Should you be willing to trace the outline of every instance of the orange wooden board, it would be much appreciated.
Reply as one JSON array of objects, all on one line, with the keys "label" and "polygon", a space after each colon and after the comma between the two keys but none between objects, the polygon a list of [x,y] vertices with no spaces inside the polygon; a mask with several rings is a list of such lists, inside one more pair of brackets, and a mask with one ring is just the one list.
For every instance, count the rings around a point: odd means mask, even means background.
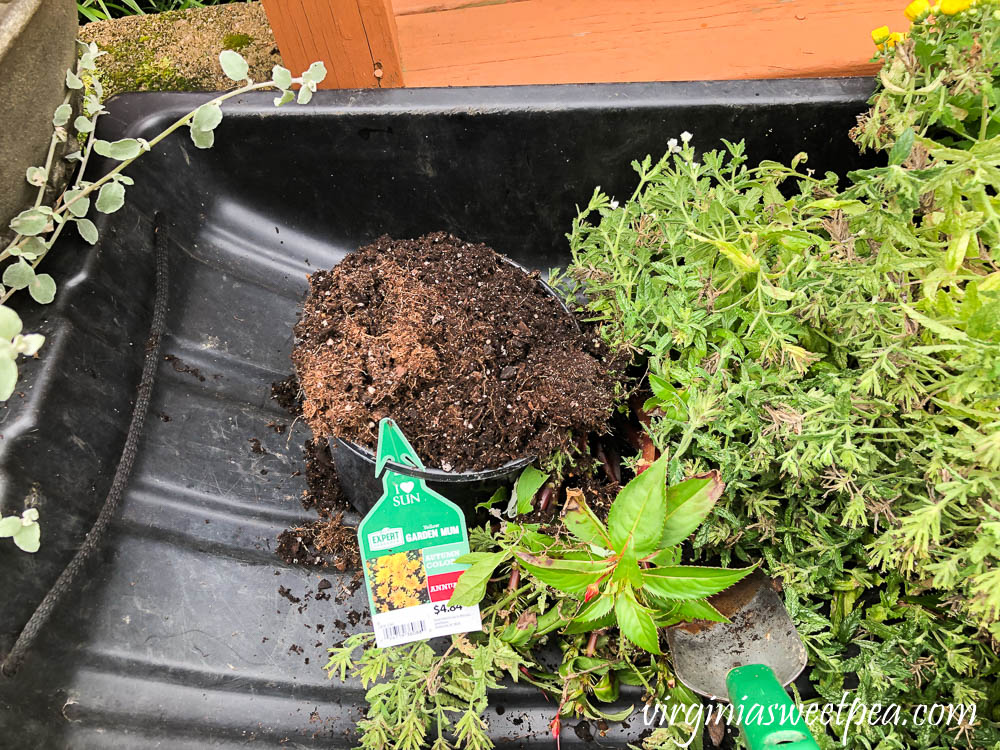
[{"label": "orange wooden board", "polygon": [[327,77],[323,84],[325,88],[389,87],[402,85],[396,29],[390,0],[264,0],[264,7],[280,48],[285,65],[297,74],[314,61],[321,60],[327,65]]},{"label": "orange wooden board", "polygon": [[651,0],[403,0],[393,0],[405,86],[430,86],[812,77],[873,74],[877,66],[868,63],[874,51],[869,31],[884,24],[905,32],[908,23],[902,13],[905,0],[684,0],[676,3]]}]

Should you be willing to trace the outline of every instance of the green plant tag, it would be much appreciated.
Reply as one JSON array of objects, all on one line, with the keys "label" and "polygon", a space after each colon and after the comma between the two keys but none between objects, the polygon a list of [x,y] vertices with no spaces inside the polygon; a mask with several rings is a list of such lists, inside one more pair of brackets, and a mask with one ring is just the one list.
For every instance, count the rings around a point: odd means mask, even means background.
[{"label": "green plant tag", "polygon": [[[434,637],[480,630],[482,626],[479,606],[449,606],[448,601],[461,574],[468,566],[454,563],[456,559],[470,552],[465,516],[459,507],[427,487],[424,480],[386,469],[382,476],[383,495],[358,526],[358,538],[377,646],[382,648]],[[377,476],[389,461],[422,469],[423,465],[397,425],[391,419],[382,419],[380,425],[375,471]]]}]

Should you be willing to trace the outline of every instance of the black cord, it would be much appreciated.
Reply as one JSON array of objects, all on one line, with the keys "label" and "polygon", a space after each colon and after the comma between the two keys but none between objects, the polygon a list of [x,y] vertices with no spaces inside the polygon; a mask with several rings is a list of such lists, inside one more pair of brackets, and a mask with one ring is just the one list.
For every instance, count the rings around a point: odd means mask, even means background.
[{"label": "black cord", "polygon": [[118,508],[131,475],[141,435],[148,411],[158,364],[168,300],[169,283],[166,247],[160,232],[159,213],[153,216],[153,239],[156,269],[155,296],[152,321],[146,345],[142,372],[131,420],[122,453],[110,488],[98,517],[77,552],[33,613],[0,667],[0,673],[10,678],[18,671],[25,656],[61,599],[70,591],[76,579],[90,557],[99,546]]}]

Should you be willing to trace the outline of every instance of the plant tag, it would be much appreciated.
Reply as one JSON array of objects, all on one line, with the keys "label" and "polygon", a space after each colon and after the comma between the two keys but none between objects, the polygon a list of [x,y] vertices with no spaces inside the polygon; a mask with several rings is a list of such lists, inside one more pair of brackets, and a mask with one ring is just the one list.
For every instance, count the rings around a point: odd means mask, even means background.
[{"label": "plant tag", "polygon": [[[377,646],[381,648],[452,634],[480,630],[482,626],[479,607],[448,606],[448,602],[459,576],[469,566],[454,564],[457,558],[470,552],[464,512],[455,504],[428,488],[423,480],[386,469],[382,477],[383,495],[358,526],[358,538]],[[388,461],[423,469],[423,465],[397,425],[391,419],[382,419],[380,425],[375,471],[377,476]]]}]

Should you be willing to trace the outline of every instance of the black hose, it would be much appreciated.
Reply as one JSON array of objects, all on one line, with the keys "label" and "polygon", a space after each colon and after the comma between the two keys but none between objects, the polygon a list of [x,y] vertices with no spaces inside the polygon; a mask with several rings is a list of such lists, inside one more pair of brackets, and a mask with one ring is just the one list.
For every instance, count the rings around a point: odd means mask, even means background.
[{"label": "black hose", "polygon": [[29,650],[58,604],[70,590],[90,557],[99,547],[119,506],[132,472],[140,438],[147,415],[158,365],[168,300],[169,282],[166,246],[160,233],[159,213],[153,216],[153,239],[156,269],[155,294],[152,320],[146,346],[142,372],[131,420],[124,445],[111,486],[99,515],[79,549],[33,613],[0,667],[0,674],[10,677],[15,675]]}]

